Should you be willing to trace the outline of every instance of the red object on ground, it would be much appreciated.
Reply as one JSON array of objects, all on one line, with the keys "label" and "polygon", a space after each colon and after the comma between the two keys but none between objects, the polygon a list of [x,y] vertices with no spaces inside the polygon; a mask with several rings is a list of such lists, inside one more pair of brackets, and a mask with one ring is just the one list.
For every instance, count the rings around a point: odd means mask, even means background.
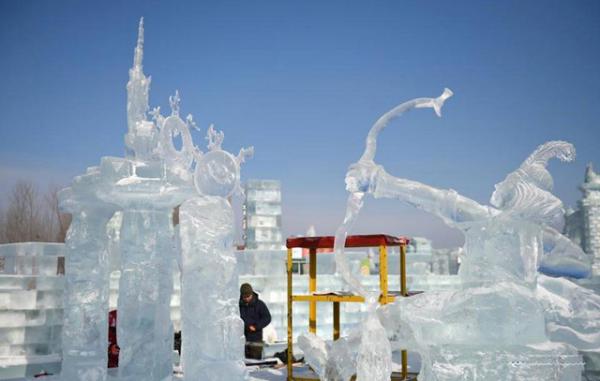
[{"label": "red object on ground", "polygon": [[117,342],[117,310],[113,310],[109,312],[108,321],[108,337],[109,341],[108,352],[108,368],[113,368],[118,367],[119,357],[119,348]]},{"label": "red object on ground", "polygon": [[[397,237],[380,234],[375,235],[351,235],[346,238],[345,247],[367,247],[384,245],[387,246],[394,246],[407,245],[410,240],[406,237]],[[335,236],[318,236],[314,237],[298,237],[288,238],[286,242],[287,248],[296,248],[319,249],[333,248],[335,239]]]}]

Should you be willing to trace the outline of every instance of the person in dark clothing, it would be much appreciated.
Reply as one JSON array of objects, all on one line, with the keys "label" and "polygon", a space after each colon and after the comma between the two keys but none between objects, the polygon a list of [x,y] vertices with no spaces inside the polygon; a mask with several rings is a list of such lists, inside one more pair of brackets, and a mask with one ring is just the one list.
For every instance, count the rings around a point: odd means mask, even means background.
[{"label": "person in dark clothing", "polygon": [[246,340],[245,354],[246,358],[258,359],[262,359],[263,339],[263,328],[267,326],[271,321],[271,316],[267,307],[263,301],[259,299],[258,294],[254,292],[250,284],[246,283],[241,285],[240,292],[239,308],[241,317],[244,322],[244,333]]},{"label": "person in dark clothing", "polygon": [[108,338],[109,338],[108,355],[108,368],[114,368],[118,367],[119,361],[119,355],[120,349],[117,343],[117,310],[110,310],[108,320],[109,325]]}]

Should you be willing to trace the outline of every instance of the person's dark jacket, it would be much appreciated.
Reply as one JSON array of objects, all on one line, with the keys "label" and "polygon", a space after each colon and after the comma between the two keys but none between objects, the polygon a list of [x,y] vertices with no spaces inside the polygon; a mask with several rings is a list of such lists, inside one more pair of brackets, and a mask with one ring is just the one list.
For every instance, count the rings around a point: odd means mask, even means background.
[{"label": "person's dark jacket", "polygon": [[[240,296],[239,305],[240,315],[244,323],[244,334],[247,342],[260,342],[263,338],[262,330],[271,322],[271,315],[265,303],[259,299],[258,295],[254,291],[252,300],[247,305]],[[252,325],[256,326],[256,331],[253,332],[248,329]]]}]

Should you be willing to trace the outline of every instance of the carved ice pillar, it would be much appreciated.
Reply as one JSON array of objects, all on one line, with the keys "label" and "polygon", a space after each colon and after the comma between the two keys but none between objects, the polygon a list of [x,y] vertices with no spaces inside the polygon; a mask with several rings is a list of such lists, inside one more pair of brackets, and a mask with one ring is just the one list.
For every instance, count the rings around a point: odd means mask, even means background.
[{"label": "carved ice pillar", "polygon": [[182,288],[182,359],[185,381],[203,380],[208,381],[231,380],[243,380],[247,377],[244,362],[244,330],[238,307],[239,291],[236,261],[233,244],[234,214],[229,202],[222,197],[206,196],[199,196],[184,202],[180,209],[180,232],[182,252],[182,272],[181,276]]},{"label": "carved ice pillar", "polygon": [[122,226],[120,234],[121,274],[119,288],[117,333],[120,347],[119,374],[123,380],[137,381],[142,380],[147,381],[170,380],[172,373],[173,330],[170,318],[170,302],[173,286],[173,237],[172,208],[164,208],[155,210],[126,208],[123,212]]},{"label": "carved ice pillar", "polygon": [[66,237],[64,308],[64,321],[62,331],[62,340],[63,358],[61,379],[71,381],[102,381],[106,379],[107,366],[109,291],[109,265],[107,249],[106,225],[116,210],[99,204],[80,202],[69,199],[62,201],[63,210],[72,213],[72,221]]},{"label": "carved ice pillar", "polygon": [[600,175],[595,172],[589,163],[586,172],[585,181],[580,188],[584,192],[584,197],[580,202],[583,214],[583,234],[584,250],[592,259],[595,274],[600,274]]}]

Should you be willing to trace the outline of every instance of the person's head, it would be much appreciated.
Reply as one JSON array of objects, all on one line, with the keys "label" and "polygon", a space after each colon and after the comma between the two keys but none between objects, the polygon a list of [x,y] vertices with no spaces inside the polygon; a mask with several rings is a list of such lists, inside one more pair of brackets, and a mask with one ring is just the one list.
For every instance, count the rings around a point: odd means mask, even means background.
[{"label": "person's head", "polygon": [[253,298],[254,292],[251,285],[249,283],[245,283],[241,285],[240,290],[241,297],[244,302],[247,303],[251,302]]}]

